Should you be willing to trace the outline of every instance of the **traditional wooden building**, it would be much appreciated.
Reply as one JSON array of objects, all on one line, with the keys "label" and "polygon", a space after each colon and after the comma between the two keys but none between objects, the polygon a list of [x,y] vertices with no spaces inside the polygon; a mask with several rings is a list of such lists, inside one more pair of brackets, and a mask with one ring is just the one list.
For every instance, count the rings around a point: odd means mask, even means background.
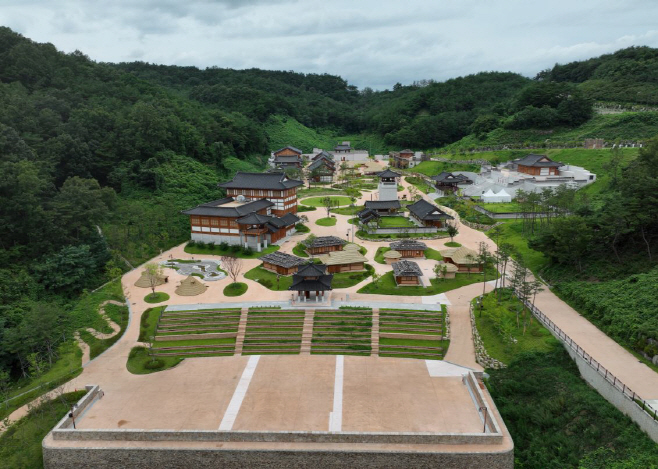
[{"label": "traditional wooden building", "polygon": [[423,152],[415,152],[409,149],[405,149],[398,152],[395,151],[389,152],[389,166],[394,168],[405,169],[409,169],[414,167],[423,161],[430,160]]},{"label": "traditional wooden building", "polygon": [[351,153],[353,150],[351,146],[349,141],[343,141],[343,142],[339,144],[334,147],[334,152],[337,153]]},{"label": "traditional wooden building", "polygon": [[366,224],[374,223],[379,219],[380,215],[375,211],[369,208],[365,208],[357,213],[359,221],[362,225],[368,225]]},{"label": "traditional wooden building", "polygon": [[293,274],[292,283],[288,290],[297,292],[298,298],[303,301],[309,300],[314,295],[316,300],[320,301],[326,298],[327,292],[333,290],[331,285],[334,274],[326,274],[327,266],[322,264],[307,264],[299,268],[297,273]]},{"label": "traditional wooden building", "polygon": [[303,158],[298,155],[282,155],[280,156],[275,156],[272,162],[272,166],[275,168],[287,169],[292,168],[301,169],[303,165]]},{"label": "traditional wooden building", "polygon": [[402,258],[424,258],[427,247],[425,243],[419,241],[413,240],[401,240],[390,243],[390,248],[400,253]]},{"label": "traditional wooden building", "polygon": [[259,259],[263,262],[262,267],[267,270],[271,271],[278,274],[286,276],[291,275],[297,272],[299,267],[309,262],[308,259],[303,259],[299,257],[277,251],[277,252],[270,253],[260,257]]},{"label": "traditional wooden building", "polygon": [[563,163],[553,161],[545,155],[529,154],[522,158],[513,161],[513,166],[518,172],[531,175],[540,176],[555,176],[559,175],[559,167],[564,166]]},{"label": "traditional wooden building", "polygon": [[310,241],[306,240],[305,243],[307,253],[313,255],[322,254],[335,251],[341,251],[346,243],[346,241],[335,236],[325,236],[321,237],[316,237],[311,239]]},{"label": "traditional wooden building", "polygon": [[421,199],[413,204],[406,206],[410,214],[410,218],[414,219],[424,226],[434,226],[438,228],[442,228],[447,220],[451,220],[454,218],[439,209],[439,208],[423,199]]},{"label": "traditional wooden building", "polygon": [[282,216],[288,213],[297,213],[297,188],[303,185],[302,181],[290,179],[282,172],[260,173],[237,172],[232,181],[218,184],[219,187],[226,189],[227,196],[240,200],[253,201],[265,199],[273,203],[271,210],[272,214],[278,216]]},{"label": "traditional wooden building", "polygon": [[315,159],[307,168],[307,170],[309,179],[316,182],[332,182],[336,171],[335,162],[331,159],[323,156]]},{"label": "traditional wooden building", "polygon": [[473,181],[469,178],[463,175],[458,174],[454,174],[450,172],[441,172],[441,173],[430,178],[434,182],[436,189],[444,194],[449,194],[457,192],[459,185],[468,185],[473,184]]},{"label": "traditional wooden building", "polygon": [[351,250],[335,251],[320,255],[318,258],[321,262],[327,266],[327,271],[330,273],[335,273],[357,271],[361,271],[365,270],[365,264],[368,260],[358,251],[358,246],[356,250]]},{"label": "traditional wooden building", "polygon": [[282,156],[297,156],[301,158],[303,154],[302,150],[292,146],[286,146],[275,151],[271,154],[275,157]]},{"label": "traditional wooden building", "polygon": [[446,263],[442,261],[439,262],[440,268],[440,274],[441,278],[448,279],[454,279],[459,268],[455,265],[450,263]]},{"label": "traditional wooden building", "polygon": [[422,285],[420,278],[422,275],[422,271],[416,262],[405,260],[400,260],[392,264],[394,277],[397,285],[400,286],[415,286]]},{"label": "traditional wooden building", "polygon": [[394,215],[398,213],[401,208],[400,200],[394,199],[396,200],[389,200],[367,201],[365,203],[365,208],[373,211],[379,215]]},{"label": "traditional wooden building", "polygon": [[398,252],[394,250],[390,250],[385,252],[384,251],[383,257],[387,265],[388,264],[392,264],[398,262],[402,257],[402,255]]},{"label": "traditional wooden building", "polygon": [[478,252],[463,246],[458,248],[450,248],[439,251],[442,257],[444,262],[452,264],[457,267],[457,272],[482,272],[483,269],[478,260]]},{"label": "traditional wooden building", "polygon": [[311,160],[314,161],[320,158],[325,158],[331,160],[333,163],[334,159],[334,155],[324,150],[321,150],[312,157]]},{"label": "traditional wooden building", "polygon": [[191,209],[181,212],[190,216],[191,232],[191,239],[195,241],[217,244],[226,243],[232,245],[238,245],[260,251],[270,245],[295,232],[295,225],[301,220],[295,214],[289,211],[280,216],[274,215],[273,210],[275,203],[265,199],[246,201],[243,196],[238,200],[232,197],[228,197],[200,205]]}]

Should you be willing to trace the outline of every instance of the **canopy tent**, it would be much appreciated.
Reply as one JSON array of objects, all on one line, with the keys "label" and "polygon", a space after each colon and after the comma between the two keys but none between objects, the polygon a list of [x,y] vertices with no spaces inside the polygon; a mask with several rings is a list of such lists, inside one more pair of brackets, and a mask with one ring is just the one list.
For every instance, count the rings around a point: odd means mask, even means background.
[{"label": "canopy tent", "polygon": [[496,203],[511,202],[513,197],[502,188],[498,193],[494,193],[490,188],[488,191],[481,196],[481,201],[485,203]]},{"label": "canopy tent", "polygon": [[180,285],[176,288],[175,293],[180,296],[195,296],[204,293],[206,290],[207,286],[198,279],[191,275],[181,281]]}]

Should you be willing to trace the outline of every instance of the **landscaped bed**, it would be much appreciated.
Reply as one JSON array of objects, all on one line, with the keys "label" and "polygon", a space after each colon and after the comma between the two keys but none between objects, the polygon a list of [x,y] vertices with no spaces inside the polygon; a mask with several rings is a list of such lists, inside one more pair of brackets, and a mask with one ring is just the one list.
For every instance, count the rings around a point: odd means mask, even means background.
[{"label": "landscaped bed", "polygon": [[409,218],[402,216],[382,216],[379,220],[379,228],[386,228],[407,227],[412,228],[417,226]]},{"label": "landscaped bed", "polygon": [[324,217],[326,218],[321,218],[315,221],[316,225],[328,227],[331,226],[335,226],[338,220],[334,217]]},{"label": "landscaped bed", "polygon": [[510,213],[521,212],[521,205],[515,202],[508,202],[506,203],[478,203],[477,205],[491,212],[496,213]]},{"label": "landscaped bed", "polygon": [[[313,197],[304,199],[299,202],[307,206],[316,207],[324,207],[324,200],[327,196],[323,197]],[[341,206],[348,205],[352,203],[350,197],[344,196],[336,196],[332,195],[328,196],[331,200],[332,206]]]},{"label": "landscaped bed", "polygon": [[265,269],[259,266],[250,270],[244,274],[245,278],[256,281],[270,290],[279,291],[287,291],[292,284],[292,276],[279,275],[278,281],[277,278],[277,274],[271,271]]},{"label": "landscaped bed", "polygon": [[226,286],[223,291],[223,295],[230,297],[234,297],[243,295],[248,289],[248,285],[242,282],[233,282]]},{"label": "landscaped bed", "polygon": [[254,259],[266,254],[277,251],[281,248],[276,245],[271,245],[263,249],[259,252],[251,249],[246,250],[238,246],[226,246],[211,244],[206,245],[205,243],[201,244],[193,242],[189,242],[184,249],[186,253],[193,254],[199,254],[223,256],[235,257],[249,259]]},{"label": "landscaped bed", "polygon": [[145,296],[144,301],[148,303],[160,303],[166,301],[170,299],[170,297],[167,293],[161,292],[157,292],[153,293],[149,293],[149,294]]},{"label": "landscaped bed", "polygon": [[[456,274],[455,279],[441,279],[439,280],[432,278],[430,287],[414,286],[397,286],[392,271],[383,275],[376,284],[371,283],[361,288],[358,293],[390,295],[423,296],[430,296],[446,292],[467,285],[475,283],[482,282],[484,277],[483,273],[471,273],[470,276],[466,273]],[[494,268],[490,268],[486,279],[487,281],[495,279],[498,275]]]}]

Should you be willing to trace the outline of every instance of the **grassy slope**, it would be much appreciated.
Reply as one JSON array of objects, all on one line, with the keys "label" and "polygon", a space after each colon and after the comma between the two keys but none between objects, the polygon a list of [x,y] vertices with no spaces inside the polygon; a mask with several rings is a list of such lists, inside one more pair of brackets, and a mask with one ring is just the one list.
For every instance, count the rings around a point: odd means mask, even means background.
[{"label": "grassy slope", "polygon": [[[465,273],[456,275],[456,278],[443,280],[430,279],[432,287],[410,286],[397,286],[392,271],[381,276],[376,284],[370,283],[361,288],[358,292],[359,293],[393,295],[420,296],[427,296],[434,295],[448,291],[467,285],[483,281],[483,275],[474,273],[469,275]],[[487,276],[487,281],[492,280],[496,277],[491,269]]]}]

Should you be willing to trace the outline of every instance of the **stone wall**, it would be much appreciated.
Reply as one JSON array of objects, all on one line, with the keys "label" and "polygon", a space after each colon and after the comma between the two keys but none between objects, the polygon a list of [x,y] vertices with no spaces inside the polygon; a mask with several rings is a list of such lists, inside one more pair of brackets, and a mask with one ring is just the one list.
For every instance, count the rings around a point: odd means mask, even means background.
[{"label": "stone wall", "polygon": [[469,310],[472,328],[472,334],[475,348],[476,362],[485,368],[494,369],[501,369],[506,367],[506,365],[500,361],[489,356],[485,348],[476,326],[472,303]]},{"label": "stone wall", "polygon": [[162,448],[142,448],[128,447],[119,449],[99,447],[95,448],[54,448],[44,445],[43,452],[45,469],[76,469],[87,467],[102,469],[192,468],[199,469],[213,468],[234,469],[248,468],[253,469],[305,468],[312,469],[330,468],[343,469],[347,467],[370,468],[417,468],[440,467],[444,469],[480,468],[497,469],[511,469],[514,465],[513,450],[492,453],[480,452],[429,453],[419,452],[352,451],[343,449],[328,451],[313,449],[304,451],[258,450],[245,450],[213,448],[205,449],[188,449],[172,447]]}]

